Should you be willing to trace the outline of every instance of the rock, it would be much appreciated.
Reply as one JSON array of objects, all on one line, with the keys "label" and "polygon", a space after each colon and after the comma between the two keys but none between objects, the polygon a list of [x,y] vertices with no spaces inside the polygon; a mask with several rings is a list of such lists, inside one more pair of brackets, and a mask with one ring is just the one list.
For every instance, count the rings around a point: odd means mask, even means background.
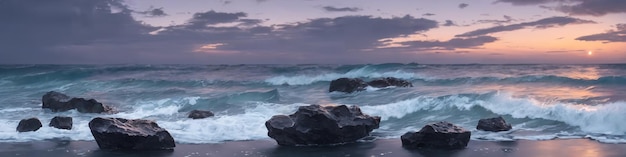
[{"label": "rock", "polygon": [[484,119],[480,119],[477,125],[476,129],[480,130],[496,132],[501,131],[507,131],[512,129],[511,125],[506,123],[506,122],[500,115],[499,117],[489,118]]},{"label": "rock", "polygon": [[74,107],[78,111],[82,113],[100,113],[109,112],[111,109],[107,106],[103,105],[102,103],[98,102],[94,99],[91,99],[87,100],[83,98],[73,98],[67,103],[70,105]]},{"label": "rock", "polygon": [[370,86],[378,88],[382,88],[390,86],[403,87],[413,87],[412,83],[405,80],[400,79],[392,77],[386,77],[384,78],[376,79],[369,82],[367,84]]},{"label": "rock", "polygon": [[22,119],[19,123],[16,129],[19,132],[25,132],[36,131],[42,127],[42,124],[38,118],[30,118],[26,119]]},{"label": "rock", "polygon": [[294,114],[288,115],[275,115],[270,120],[266,121],[265,125],[268,130],[268,136],[276,140],[279,145],[311,145],[338,144],[350,142],[354,142],[359,139],[369,136],[371,131],[379,127],[380,117],[376,116],[373,117],[362,113],[359,107],[355,106],[348,107],[346,105],[332,106],[309,105],[300,107]]},{"label": "rock", "polygon": [[72,117],[71,117],[56,116],[52,118],[49,124],[49,126],[54,127],[59,129],[63,129],[70,130],[72,129],[73,123]]},{"label": "rock", "polygon": [[71,98],[64,94],[55,91],[51,91],[47,93],[42,97],[42,108],[47,108],[54,112],[62,112],[74,109],[82,113],[101,113],[110,112],[112,109],[108,106],[104,105],[96,100],[92,99],[87,100],[83,98]]},{"label": "rock", "polygon": [[70,110],[75,108],[73,106],[67,103],[70,99],[70,97],[64,94],[58,92],[52,91],[50,91],[45,94],[42,98],[42,108],[46,108],[50,109],[54,112],[61,112]]},{"label": "rock", "polygon": [[402,145],[407,148],[416,148],[423,147],[445,149],[461,149],[466,147],[470,139],[471,132],[466,130],[461,127],[455,125],[444,121],[441,122],[428,124],[421,129],[420,131],[416,132],[408,132],[401,136]]},{"label": "rock", "polygon": [[366,89],[367,85],[363,80],[356,78],[340,78],[335,80],[331,81],[329,89],[329,92],[337,91],[340,92],[350,93],[358,91],[362,91]]},{"label": "rock", "polygon": [[104,118],[98,117],[93,119],[89,123],[89,127],[100,149],[109,149],[132,150],[150,150],[173,149],[175,146],[175,141],[168,131],[158,126],[158,124],[150,120],[134,119],[112,118]]},{"label": "rock", "polygon": [[214,116],[214,115],[211,111],[197,110],[193,110],[189,112],[188,117],[188,118],[197,119],[201,119]]}]

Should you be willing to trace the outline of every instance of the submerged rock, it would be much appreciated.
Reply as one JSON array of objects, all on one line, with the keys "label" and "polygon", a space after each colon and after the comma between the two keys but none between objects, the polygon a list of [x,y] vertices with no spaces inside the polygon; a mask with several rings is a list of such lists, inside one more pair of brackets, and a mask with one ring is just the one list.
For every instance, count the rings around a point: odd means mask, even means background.
[{"label": "submerged rock", "polygon": [[59,129],[63,129],[70,130],[72,129],[73,123],[72,117],[71,117],[56,116],[52,118],[49,124],[49,126],[51,126]]},{"label": "submerged rock", "polygon": [[53,111],[54,112],[60,112],[67,111],[75,108],[67,102],[70,100],[70,97],[64,94],[54,91],[50,91],[45,94],[42,98],[42,108],[47,108]]},{"label": "submerged rock", "polygon": [[476,129],[480,130],[496,132],[501,131],[507,131],[512,129],[511,125],[506,123],[506,122],[500,115],[499,117],[489,118],[484,119],[480,119],[477,125]]},{"label": "submerged rock", "polygon": [[26,119],[22,119],[19,123],[16,129],[19,132],[25,132],[36,131],[42,127],[42,124],[38,118],[30,118]]},{"label": "submerged rock", "polygon": [[378,88],[382,88],[391,86],[402,87],[413,87],[412,83],[405,80],[400,79],[393,77],[384,77],[386,78],[381,78],[373,80],[367,83],[370,86]]},{"label": "submerged rock", "polygon": [[111,110],[108,106],[106,106],[99,102],[94,99],[91,99],[87,100],[83,98],[73,98],[67,103],[74,107],[78,111],[82,113],[100,113],[107,112]]},{"label": "submerged rock", "polygon": [[102,118],[98,117],[93,119],[89,123],[89,127],[98,145],[102,149],[111,149],[134,150],[149,150],[172,149],[175,147],[175,141],[168,131],[160,127],[154,121],[138,119],[108,118]]},{"label": "submerged rock", "polygon": [[461,127],[455,125],[448,122],[443,121],[441,122],[428,124],[421,129],[420,131],[416,132],[408,132],[401,136],[402,145],[407,148],[416,148],[423,147],[445,149],[461,149],[466,147],[470,139],[471,132],[466,130]]},{"label": "submerged rock", "polygon": [[337,144],[349,142],[353,142],[369,135],[372,130],[379,127],[380,117],[376,116],[373,117],[362,113],[358,106],[353,106],[349,107],[345,105],[333,106],[310,105],[300,107],[293,115],[275,115],[270,120],[266,121],[265,125],[268,130],[268,136],[276,140],[279,145],[308,145],[331,144]]},{"label": "submerged rock", "polygon": [[188,117],[188,118],[197,119],[201,119],[214,116],[214,115],[211,111],[197,110],[193,110],[189,112]]},{"label": "submerged rock", "polygon": [[71,98],[64,94],[54,91],[50,91],[45,94],[42,98],[42,108],[47,108],[54,112],[62,112],[74,109],[82,113],[99,113],[110,112],[112,109],[108,106],[102,104],[102,103],[98,102],[94,99],[87,100],[83,98]]},{"label": "submerged rock", "polygon": [[341,92],[350,93],[358,91],[362,91],[366,89],[367,85],[365,81],[362,80],[357,78],[340,78],[330,82],[329,92],[333,92],[336,91]]}]

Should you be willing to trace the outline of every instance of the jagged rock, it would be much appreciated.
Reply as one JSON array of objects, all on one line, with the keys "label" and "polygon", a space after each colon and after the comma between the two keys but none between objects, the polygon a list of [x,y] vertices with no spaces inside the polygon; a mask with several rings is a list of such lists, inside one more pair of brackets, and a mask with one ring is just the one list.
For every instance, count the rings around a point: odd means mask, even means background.
[{"label": "jagged rock", "polygon": [[350,93],[358,91],[362,91],[366,89],[367,85],[366,82],[360,79],[356,78],[341,78],[331,81],[329,89],[329,92],[337,91],[340,92]]},{"label": "jagged rock", "polygon": [[72,117],[71,117],[56,116],[52,118],[49,124],[49,126],[54,127],[59,129],[63,129],[70,130],[72,129],[73,123]]},{"label": "jagged rock", "polygon": [[370,86],[378,88],[382,88],[391,86],[402,87],[413,87],[412,83],[405,80],[400,79],[392,77],[384,77],[386,78],[381,78],[373,80],[367,83]]},{"label": "jagged rock", "polygon": [[38,118],[30,118],[26,119],[22,119],[19,123],[16,129],[19,132],[25,132],[36,131],[42,127],[42,124]]},{"label": "jagged rock", "polygon": [[74,107],[78,111],[82,113],[100,113],[107,112],[111,110],[108,106],[106,106],[99,102],[94,99],[91,99],[87,100],[83,98],[73,98],[67,103]]},{"label": "jagged rock", "polygon": [[416,132],[408,132],[401,136],[402,145],[407,148],[416,148],[423,147],[445,149],[461,149],[466,147],[470,139],[471,132],[466,130],[461,127],[455,125],[444,121],[441,122],[428,124],[421,129],[420,131]]},{"label": "jagged rock", "polygon": [[380,117],[376,116],[373,117],[362,113],[358,106],[347,107],[346,105],[330,106],[311,105],[300,107],[294,114],[288,115],[275,115],[270,120],[266,121],[265,125],[268,130],[268,136],[276,140],[279,145],[308,145],[331,144],[338,144],[342,143],[353,142],[364,137],[367,137],[372,130],[379,127]]},{"label": "jagged rock", "polygon": [[197,119],[201,119],[214,116],[214,115],[211,111],[197,110],[193,110],[189,112],[188,117],[188,118]]},{"label": "jagged rock", "polygon": [[67,103],[70,99],[70,97],[64,94],[58,92],[52,91],[50,91],[45,94],[42,98],[42,108],[46,108],[50,109],[54,112],[61,112],[70,110],[75,108],[73,106]]},{"label": "jagged rock", "polygon": [[506,123],[506,122],[500,115],[499,117],[489,118],[484,119],[480,119],[477,125],[476,129],[480,130],[496,132],[501,131],[507,131],[512,129],[511,125]]},{"label": "jagged rock", "polygon": [[54,91],[50,91],[45,94],[42,98],[42,108],[47,108],[54,112],[60,112],[67,111],[72,109],[76,109],[82,113],[99,113],[110,112],[112,109],[108,106],[104,105],[96,100],[92,99],[87,100],[83,98],[71,98],[64,94]]},{"label": "jagged rock", "polygon": [[172,149],[175,147],[175,141],[168,131],[160,127],[154,121],[138,119],[108,118],[96,117],[89,122],[89,127],[100,149],[110,149],[133,150],[149,150]]}]

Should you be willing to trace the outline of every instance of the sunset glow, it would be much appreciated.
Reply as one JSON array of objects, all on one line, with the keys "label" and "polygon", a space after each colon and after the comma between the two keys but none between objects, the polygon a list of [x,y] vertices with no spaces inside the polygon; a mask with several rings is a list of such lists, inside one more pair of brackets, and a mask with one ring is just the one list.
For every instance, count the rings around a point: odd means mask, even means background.
[{"label": "sunset glow", "polygon": [[[253,1],[226,0],[222,1],[124,1],[104,1],[85,6],[71,0],[50,8],[1,9],[29,6],[30,2],[16,1],[0,8],[0,20],[5,21],[0,30],[11,30],[2,33],[0,45],[0,63],[63,63],[67,61],[114,63],[148,63],[171,62],[168,58],[179,58],[176,62],[186,63],[233,64],[260,63],[274,64],[279,63],[328,63],[337,64],[352,63],[384,63],[388,62],[438,64],[496,63],[501,64],[533,63],[568,64],[591,63],[624,63],[626,59],[626,23],[622,20],[626,15],[625,3],[612,4],[609,0],[600,1],[592,7],[583,4],[581,0],[562,1],[558,0],[527,1],[521,0],[493,0],[469,2],[460,0],[436,1],[417,0],[413,1],[393,0],[383,2],[376,0],[310,1],[259,0]],[[46,19],[72,19],[54,23]],[[82,11],[60,14],[78,8]],[[128,61],[128,55],[141,56]],[[558,9],[566,7],[578,8],[573,10]],[[33,59],[43,53],[49,56]],[[603,51],[600,56],[593,52],[599,50]],[[188,52],[203,52],[204,56]],[[33,22],[26,25],[22,19]],[[224,54],[219,56],[208,55],[217,53]]]}]

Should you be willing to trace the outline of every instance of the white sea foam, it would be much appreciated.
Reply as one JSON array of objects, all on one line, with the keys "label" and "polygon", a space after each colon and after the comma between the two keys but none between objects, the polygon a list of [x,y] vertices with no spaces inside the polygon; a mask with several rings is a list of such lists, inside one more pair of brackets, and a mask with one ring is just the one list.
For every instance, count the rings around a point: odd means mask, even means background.
[{"label": "white sea foam", "polygon": [[274,85],[281,85],[285,84],[292,85],[306,85],[321,81],[331,81],[336,79],[345,77],[350,78],[369,78],[390,77],[394,77],[404,79],[412,79],[421,77],[413,73],[406,72],[399,70],[387,72],[376,72],[371,70],[367,66],[362,68],[356,69],[349,71],[345,73],[332,73],[316,75],[307,75],[285,76],[278,76],[269,78],[265,80],[265,82]]},{"label": "white sea foam", "polygon": [[[449,109],[457,109],[465,112],[480,107],[499,115],[509,115],[515,118],[527,118],[559,121],[569,125],[579,127],[584,132],[573,134],[546,133],[541,131],[551,127],[537,127],[531,128],[524,123],[514,125],[513,131],[496,133],[489,133],[473,130],[474,134],[473,139],[503,141],[522,139],[531,140],[547,140],[557,138],[568,138],[585,137],[608,143],[625,143],[624,134],[626,130],[626,126],[622,125],[625,120],[626,103],[618,102],[603,104],[595,106],[585,106],[565,103],[545,104],[535,100],[526,98],[515,98],[505,93],[498,93],[479,99],[468,96],[457,95],[441,97],[422,96],[393,103],[371,106],[361,106],[362,111],[367,114],[381,116],[382,120],[380,130],[376,132],[385,137],[396,137],[409,130],[417,130],[420,126],[411,126],[396,128],[386,124],[393,118],[402,118],[412,113],[420,111],[433,111]],[[193,105],[199,97],[191,97],[187,98],[154,100],[136,103],[134,108],[111,115],[89,114],[82,114],[75,111],[64,112],[59,114],[74,117],[74,128],[70,130],[60,130],[47,126],[53,114],[43,114],[38,115],[44,126],[36,132],[17,133],[15,129],[19,120],[0,119],[0,142],[18,142],[58,138],[63,138],[73,140],[93,140],[87,123],[96,116],[115,117],[134,119],[138,118],[155,120],[162,127],[168,130],[178,143],[210,143],[234,140],[252,140],[268,138],[264,124],[271,116],[281,114],[291,114],[300,106],[308,104],[289,104],[253,103],[241,113],[235,114],[219,114],[211,118],[195,120],[185,118],[179,110],[183,105]],[[16,108],[0,111],[9,114],[23,112],[29,110],[28,108]],[[525,130],[535,132],[532,134],[516,134],[517,130]],[[463,127],[470,128],[472,124],[463,123]],[[437,115],[425,117],[435,120]],[[448,115],[439,115],[440,118]]]},{"label": "white sea foam", "polygon": [[160,121],[159,125],[168,130],[176,140],[177,142],[186,143],[207,143],[234,140],[251,140],[268,138],[266,129],[264,123],[274,115],[283,114],[292,114],[298,107],[307,104],[292,104],[288,105],[282,104],[260,103],[254,107],[246,109],[244,113],[235,115],[218,115],[210,118],[193,120],[194,119],[186,119],[174,121]]},{"label": "white sea foam", "polygon": [[[460,110],[469,110],[474,107],[481,107],[496,114],[505,115],[509,115],[515,118],[526,118],[551,120],[563,122],[569,125],[579,127],[586,134],[600,134],[610,136],[615,135],[622,136],[626,134],[626,125],[623,125],[626,120],[626,102],[615,102],[593,106],[564,103],[546,104],[533,99],[525,98],[514,98],[510,94],[502,93],[498,93],[484,100],[476,100],[469,97],[459,96],[451,96],[438,98],[423,96],[398,102],[374,106],[365,106],[361,107],[363,111],[368,114],[381,116],[383,121],[392,118],[401,118],[411,113],[419,111],[431,111],[445,109],[456,108]],[[516,135],[511,139],[544,140],[558,138],[557,134],[551,134],[547,135]],[[605,139],[600,136],[595,139],[603,142],[626,141],[621,138]],[[488,135],[483,138],[498,139],[503,136],[490,136]],[[543,130],[546,128],[537,130]]]}]

